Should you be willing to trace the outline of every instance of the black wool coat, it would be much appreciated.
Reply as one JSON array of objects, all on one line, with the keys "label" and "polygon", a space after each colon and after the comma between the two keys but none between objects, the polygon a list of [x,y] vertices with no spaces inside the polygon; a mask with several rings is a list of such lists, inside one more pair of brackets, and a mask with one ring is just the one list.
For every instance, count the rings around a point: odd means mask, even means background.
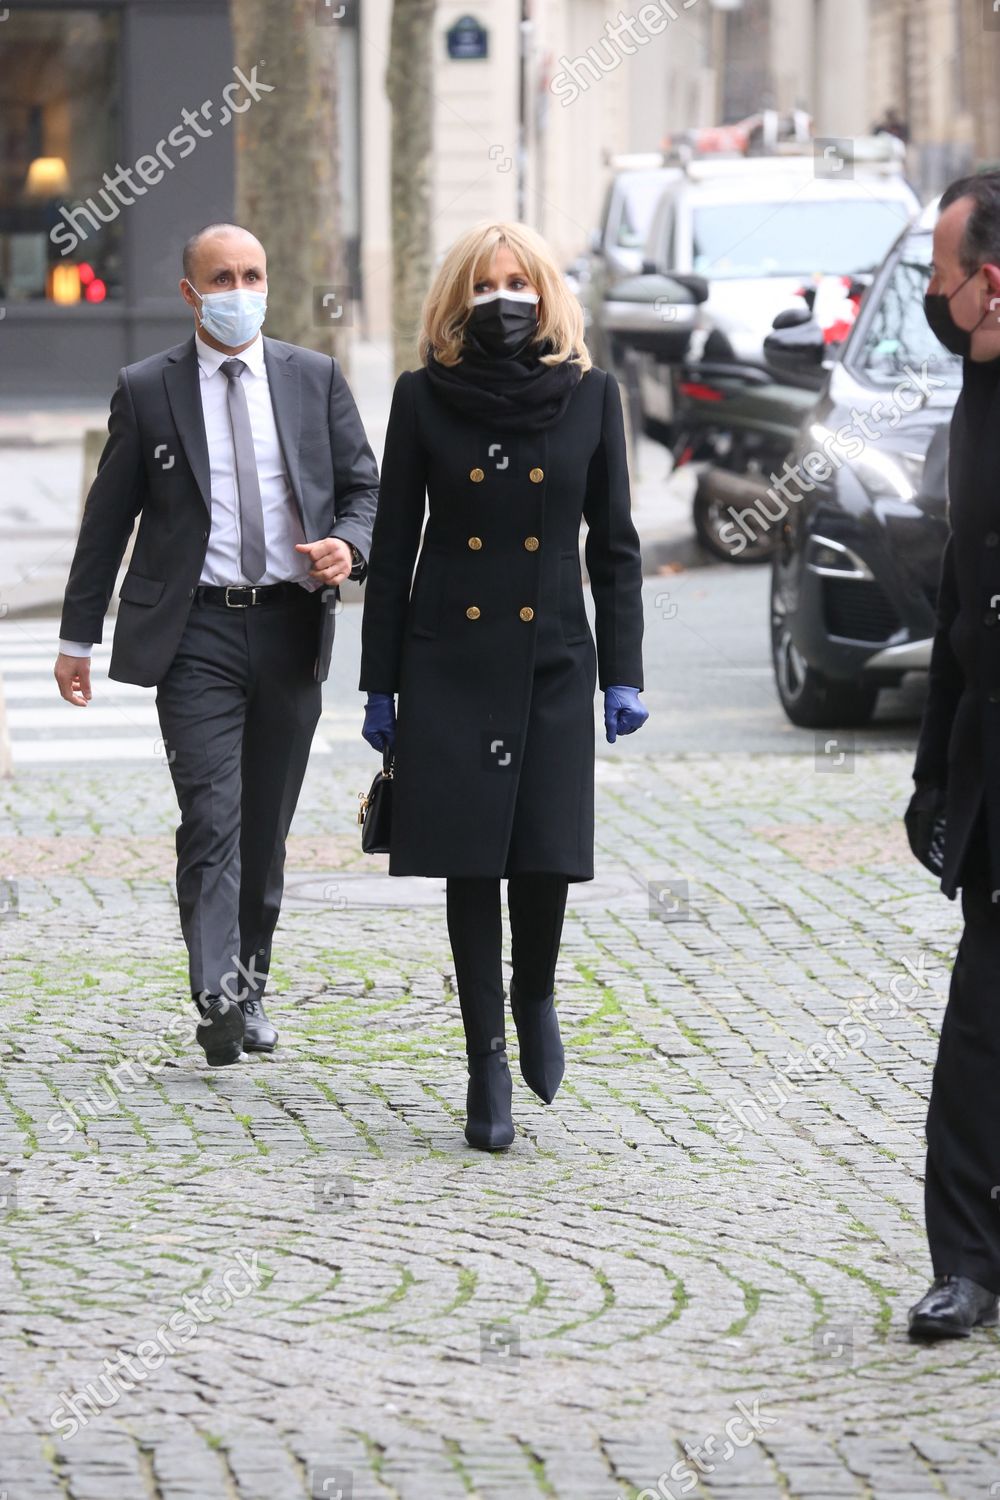
[{"label": "black wool coat", "polygon": [[950,534],[943,560],[927,698],[913,775],[918,785],[934,785],[946,791],[944,864],[940,888],[952,899],[962,881],[962,865],[976,818],[982,808],[987,821],[993,889],[1000,889],[1000,359],[982,362],[965,361],[963,386],[951,423],[948,473]]},{"label": "black wool coat", "polygon": [[[562,418],[540,432],[497,432],[458,413],[437,394],[424,369],[400,375],[392,400],[369,564],[362,630],[361,690],[398,694],[390,875],[501,877],[524,871],[556,871],[575,881],[594,878],[594,684],[642,686],[641,546],[632,520],[620,393],[613,377],[595,368],[580,378]],[[586,562],[595,604],[596,648],[585,610],[579,555],[580,519],[587,521]],[[430,507],[421,547],[426,495]]]}]

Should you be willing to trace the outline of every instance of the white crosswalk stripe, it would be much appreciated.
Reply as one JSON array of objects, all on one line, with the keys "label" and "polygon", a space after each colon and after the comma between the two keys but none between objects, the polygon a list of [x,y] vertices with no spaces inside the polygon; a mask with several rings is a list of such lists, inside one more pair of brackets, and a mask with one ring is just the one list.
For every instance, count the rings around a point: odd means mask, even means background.
[{"label": "white crosswalk stripe", "polygon": [[[0,676],[6,708],[6,723],[15,771],[36,766],[118,762],[166,764],[166,750],[161,739],[155,705],[155,689],[111,681],[108,676],[114,621],[106,622],[104,643],[95,647],[92,662],[92,702],[83,710],[61,701],[52,675],[59,630],[58,619],[0,620]],[[332,754],[334,742],[357,742],[361,720],[356,704],[350,708],[325,708],[313,744],[313,754]]]}]

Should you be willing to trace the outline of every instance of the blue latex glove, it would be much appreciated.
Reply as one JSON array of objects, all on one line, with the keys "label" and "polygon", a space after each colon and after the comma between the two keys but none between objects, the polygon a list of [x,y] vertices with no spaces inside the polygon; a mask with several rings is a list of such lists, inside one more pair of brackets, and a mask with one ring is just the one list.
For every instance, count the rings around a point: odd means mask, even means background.
[{"label": "blue latex glove", "polygon": [[363,737],[376,751],[383,752],[387,747],[391,752],[394,748],[396,733],[396,718],[393,694],[369,693],[366,700],[365,716],[362,732]]},{"label": "blue latex glove", "polygon": [[639,700],[639,690],[630,686],[613,686],[605,689],[605,716],[606,738],[609,743],[614,743],[618,734],[628,734],[634,732],[645,722],[649,715],[649,710]]}]

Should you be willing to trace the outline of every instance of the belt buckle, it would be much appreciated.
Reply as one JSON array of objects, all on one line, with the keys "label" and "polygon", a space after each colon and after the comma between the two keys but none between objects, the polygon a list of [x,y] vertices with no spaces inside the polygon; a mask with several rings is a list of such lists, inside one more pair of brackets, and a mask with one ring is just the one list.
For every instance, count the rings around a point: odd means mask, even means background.
[{"label": "belt buckle", "polygon": [[[257,589],[253,586],[248,586],[241,585],[237,586],[226,586],[225,591],[225,603],[227,607],[234,608],[246,608],[256,604],[257,600]],[[240,602],[232,603],[229,596],[232,589],[237,589],[250,592],[252,596],[249,604]]]}]

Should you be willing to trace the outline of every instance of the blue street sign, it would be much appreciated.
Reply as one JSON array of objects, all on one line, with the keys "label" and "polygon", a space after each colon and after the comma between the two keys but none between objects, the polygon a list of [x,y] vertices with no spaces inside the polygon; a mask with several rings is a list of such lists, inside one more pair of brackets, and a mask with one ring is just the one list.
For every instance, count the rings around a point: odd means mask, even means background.
[{"label": "blue street sign", "polygon": [[464,15],[458,19],[446,33],[447,49],[449,58],[459,60],[471,60],[485,59],[488,55],[488,34],[486,28],[471,15]]}]

